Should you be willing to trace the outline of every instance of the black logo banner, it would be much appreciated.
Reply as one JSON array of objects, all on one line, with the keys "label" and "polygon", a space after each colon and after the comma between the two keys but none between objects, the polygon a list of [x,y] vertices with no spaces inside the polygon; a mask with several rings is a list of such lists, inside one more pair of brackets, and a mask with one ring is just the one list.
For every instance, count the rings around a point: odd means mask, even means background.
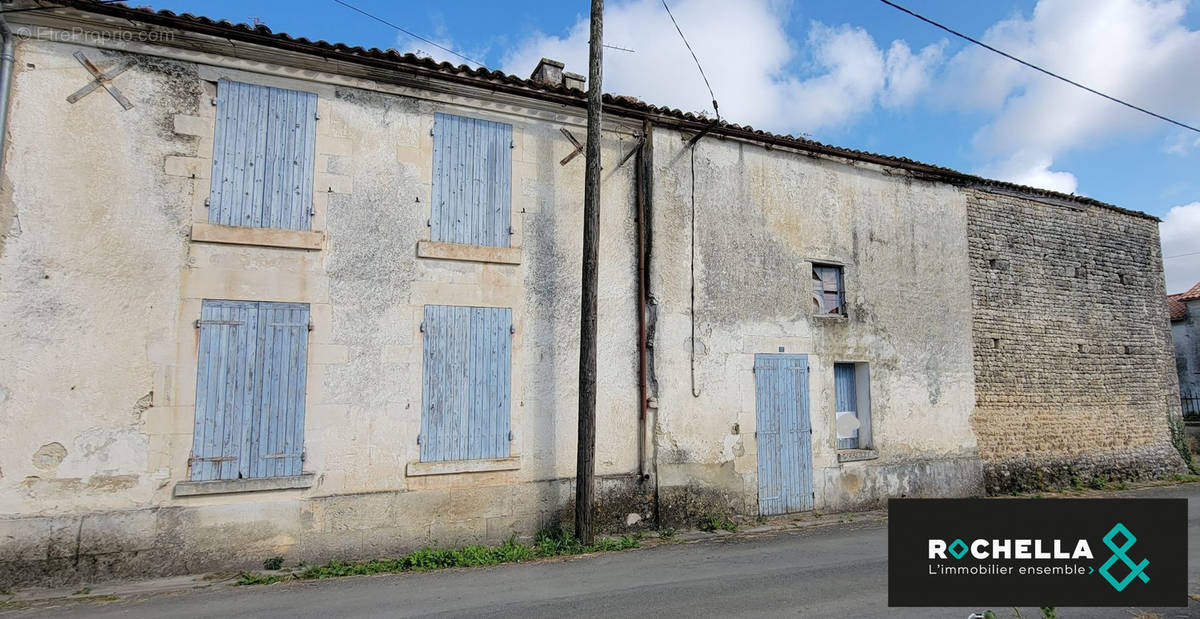
[{"label": "black logo banner", "polygon": [[1187,499],[890,499],[889,504],[888,544],[889,606],[1187,606]]}]

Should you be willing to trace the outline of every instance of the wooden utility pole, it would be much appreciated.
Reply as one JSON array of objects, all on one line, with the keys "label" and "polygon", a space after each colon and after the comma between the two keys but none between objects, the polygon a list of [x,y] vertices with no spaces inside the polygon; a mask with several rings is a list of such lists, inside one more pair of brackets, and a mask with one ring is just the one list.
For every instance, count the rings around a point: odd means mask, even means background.
[{"label": "wooden utility pole", "polygon": [[584,544],[594,544],[593,512],[594,496],[594,477],[597,346],[597,298],[599,250],[602,95],[603,0],[591,0],[586,152],[581,299],[581,323],[576,490],[575,519],[575,535]]}]

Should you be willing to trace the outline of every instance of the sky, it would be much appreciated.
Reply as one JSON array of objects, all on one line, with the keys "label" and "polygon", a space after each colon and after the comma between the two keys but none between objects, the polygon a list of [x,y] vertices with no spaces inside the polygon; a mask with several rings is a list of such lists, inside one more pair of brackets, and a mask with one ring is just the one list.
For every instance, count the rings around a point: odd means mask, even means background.
[{"label": "sky", "polygon": [[[1181,292],[1200,280],[1200,134],[1112,103],[971,44],[875,0],[667,0],[703,67],[725,120],[775,132],[806,136],[829,144],[910,158],[992,178],[1088,196],[1159,217],[1168,293]],[[1176,0],[899,0],[899,4],[1006,52],[1092,88],[1192,126],[1200,127],[1200,1]],[[329,0],[150,0],[153,7],[249,23],[257,20],[278,32],[368,47],[391,48],[459,63],[473,61],[526,78],[542,56],[565,61],[567,70],[587,74],[588,1],[480,0],[409,1],[345,0],[350,4],[456,52],[459,57]],[[605,10],[605,43],[633,51],[605,49],[604,84],[606,92],[636,96],[648,102],[713,115],[711,99],[697,68],[659,0],[607,0]]]}]

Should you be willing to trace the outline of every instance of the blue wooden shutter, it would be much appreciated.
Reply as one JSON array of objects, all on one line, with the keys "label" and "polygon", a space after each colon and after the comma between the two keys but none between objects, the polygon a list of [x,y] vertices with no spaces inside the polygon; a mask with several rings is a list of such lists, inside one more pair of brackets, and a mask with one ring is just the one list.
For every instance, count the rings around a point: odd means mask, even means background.
[{"label": "blue wooden shutter", "polygon": [[300,475],[302,467],[305,407],[309,306],[304,304],[262,302],[259,311],[256,365],[259,374],[257,411],[245,442],[245,457],[242,462],[246,477],[270,477]]},{"label": "blue wooden shutter", "polygon": [[255,356],[258,307],[254,302],[204,300],[202,306],[199,334],[196,402],[190,479],[200,481],[238,478],[244,437],[243,432],[256,407],[255,401],[257,376],[251,360]]},{"label": "blue wooden shutter", "polygon": [[302,472],[309,308],[306,304],[204,300],[200,322],[196,403],[191,478],[197,481],[298,475]]},{"label": "blue wooden shutter", "polygon": [[455,460],[508,457],[509,453],[511,334],[512,322],[510,309],[427,305],[424,312],[423,371],[423,393],[421,427],[421,461]]},{"label": "blue wooden shutter", "polygon": [[209,213],[209,223],[240,226],[307,230],[311,228],[311,213],[317,96],[312,93],[241,83],[223,79],[218,82],[217,117],[214,141]]},{"label": "blue wooden shutter", "polygon": [[482,246],[508,247],[510,243],[512,126],[508,124],[437,113],[434,120],[434,148],[431,229],[431,239],[435,241]]},{"label": "blue wooden shutter", "polygon": [[[835,383],[835,415],[839,412],[853,412],[857,418],[856,378],[854,364],[848,363],[838,363],[834,365]],[[851,438],[838,438],[838,449],[854,449],[859,447],[859,433],[856,429]]]}]

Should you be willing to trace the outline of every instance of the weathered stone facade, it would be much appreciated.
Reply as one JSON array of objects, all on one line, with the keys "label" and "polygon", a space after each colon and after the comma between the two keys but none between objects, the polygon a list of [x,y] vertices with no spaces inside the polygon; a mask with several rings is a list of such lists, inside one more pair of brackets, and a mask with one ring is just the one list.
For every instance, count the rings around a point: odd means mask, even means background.
[{"label": "weathered stone facade", "polygon": [[[573,506],[583,166],[562,131],[583,135],[583,96],[406,58],[381,70],[378,58],[279,44],[236,29],[215,34],[170,16],[177,38],[161,46],[133,36],[75,37],[74,32],[137,33],[147,15],[104,4],[104,13],[36,11],[13,18],[37,23],[19,42],[0,208],[0,317],[0,392],[0,586],[253,567],[272,555],[308,562],[390,555],[425,545],[495,542],[563,523]],[[721,127],[690,145],[700,120],[611,103],[603,133],[597,469],[599,528],[610,533],[652,526],[688,527],[711,515],[756,516],[761,507],[756,354],[804,355],[808,390],[791,402],[808,413],[810,507],[832,511],[874,507],[896,496],[982,495],[986,462],[995,492],[1127,469],[1141,476],[1179,468],[1166,443],[1165,321],[1154,222],[1147,217],[1023,187],[1020,198],[968,187],[992,184],[943,170],[931,175],[918,164]],[[205,300],[308,304],[302,480],[269,478],[198,480],[193,477],[201,306]],[[218,84],[222,79],[316,95],[310,231],[212,225],[208,217]],[[423,311],[427,304],[506,308],[512,313],[509,458],[431,461],[422,460]],[[440,112],[510,125],[511,243],[503,248],[431,242],[434,118]],[[835,366],[854,363],[861,378],[862,442],[854,449],[839,446]],[[135,106],[125,112],[102,91],[71,104],[65,98],[88,76],[72,55],[79,51],[101,65],[132,61],[118,81]],[[841,268],[844,308],[836,315],[814,313],[812,279],[816,263]],[[640,383],[640,310],[644,308],[648,379]]]},{"label": "weathered stone facade", "polygon": [[976,409],[972,421],[986,465],[987,489],[994,493],[1085,483],[1093,479],[1137,479],[1181,471],[1184,464],[1169,440],[1168,418],[1179,414],[1164,298],[1157,221],[1148,216],[1109,209],[969,189],[967,215],[971,267]]}]

